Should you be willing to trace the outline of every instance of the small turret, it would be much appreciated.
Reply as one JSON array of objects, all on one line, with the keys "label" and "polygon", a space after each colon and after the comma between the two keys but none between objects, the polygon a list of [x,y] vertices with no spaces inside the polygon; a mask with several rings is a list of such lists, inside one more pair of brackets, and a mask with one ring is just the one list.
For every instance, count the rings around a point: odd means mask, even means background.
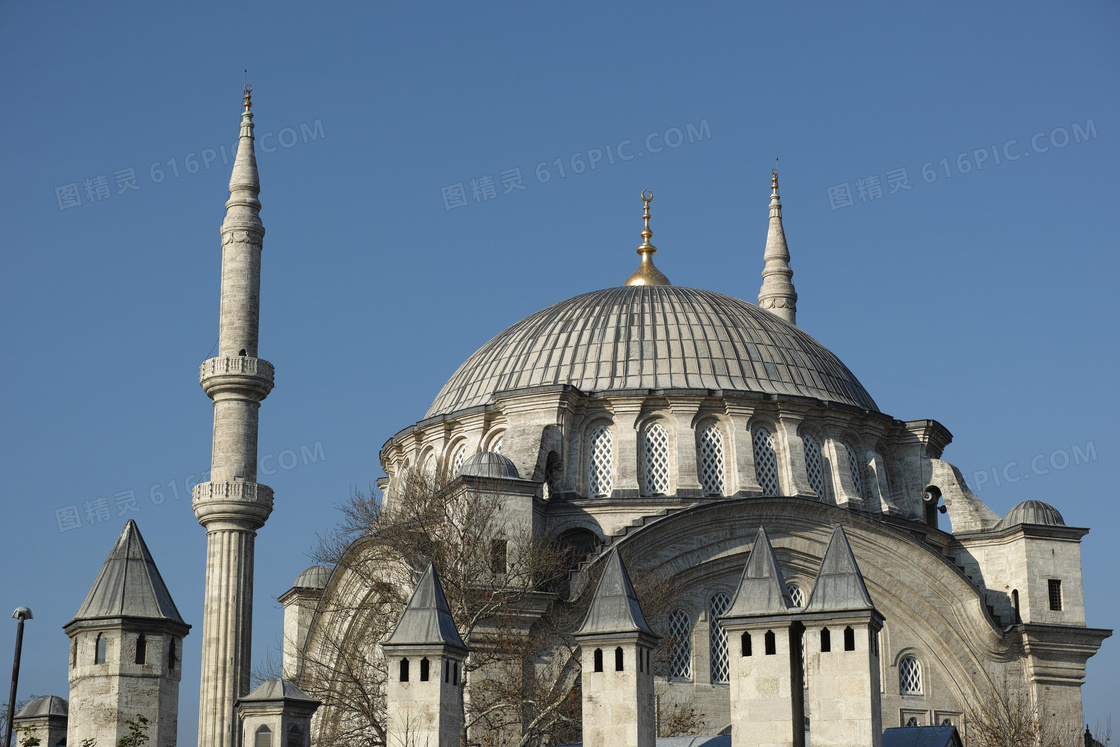
[{"label": "small turret", "polygon": [[592,601],[582,624],[575,636],[581,647],[583,715],[583,747],[614,747],[619,744],[637,747],[654,747],[656,736],[652,653],[659,639],[648,626],[629,576],[615,548],[608,557]]}]

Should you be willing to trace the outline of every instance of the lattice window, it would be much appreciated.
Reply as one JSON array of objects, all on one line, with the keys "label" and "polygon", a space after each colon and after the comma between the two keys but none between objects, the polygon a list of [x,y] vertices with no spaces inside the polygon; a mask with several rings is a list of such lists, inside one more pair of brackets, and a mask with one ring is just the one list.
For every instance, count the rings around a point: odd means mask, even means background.
[{"label": "lattice window", "polygon": [[899,662],[900,693],[904,695],[920,695],[923,691],[922,675],[921,666],[917,659],[911,656],[906,656]]},{"label": "lattice window", "polygon": [[711,597],[709,610],[711,683],[729,683],[729,677],[728,634],[720,624],[719,617],[727,611],[730,606],[730,597],[726,594],[721,592],[715,594]]},{"label": "lattice window", "polygon": [[452,460],[452,476],[457,476],[461,474],[463,465],[465,461],[467,453],[467,449],[465,444],[461,444],[455,451]]},{"label": "lattice window", "polygon": [[1061,581],[1057,579],[1048,579],[1048,588],[1049,608],[1053,611],[1058,611],[1062,610],[1062,596]]},{"label": "lattice window", "polygon": [[802,589],[797,584],[789,584],[788,588],[791,600],[794,606],[800,608],[805,606],[805,595]]},{"label": "lattice window", "polygon": [[850,473],[857,494],[861,499],[866,497],[864,490],[859,461],[855,451],[851,446],[845,445],[848,459]]},{"label": "lattice window", "polygon": [[609,497],[612,489],[613,463],[613,434],[608,426],[603,425],[595,429],[590,440],[589,493],[590,497]]},{"label": "lattice window", "polygon": [[824,474],[822,454],[819,445],[812,436],[804,435],[803,439],[808,479],[811,487],[815,490],[821,500],[826,498],[824,483]]},{"label": "lattice window", "polygon": [[669,617],[669,633],[671,640],[669,668],[669,674],[670,678],[691,679],[692,674],[691,665],[691,640],[692,622],[688,613],[682,609],[677,609]]},{"label": "lattice window", "polygon": [[701,431],[699,439],[700,461],[700,476],[704,494],[711,496],[720,496],[724,494],[725,474],[724,454],[722,433],[718,425],[710,424]]},{"label": "lattice window", "polygon": [[772,434],[765,427],[757,427],[753,434],[753,447],[755,462],[756,478],[764,494],[768,496],[780,496],[780,484],[778,476],[777,457]]},{"label": "lattice window", "polygon": [[648,496],[665,495],[669,492],[668,438],[666,430],[659,424],[654,423],[644,430],[642,436],[642,445],[644,484],[643,494]]}]

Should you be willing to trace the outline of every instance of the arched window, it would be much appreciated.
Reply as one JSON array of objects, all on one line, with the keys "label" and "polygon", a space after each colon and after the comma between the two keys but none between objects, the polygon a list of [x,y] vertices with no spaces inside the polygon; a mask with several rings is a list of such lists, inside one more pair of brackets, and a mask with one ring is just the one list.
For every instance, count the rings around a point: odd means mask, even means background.
[{"label": "arched window", "polygon": [[752,656],[752,640],[749,632],[743,632],[741,638],[741,657],[748,657]]},{"label": "arched window", "polygon": [[461,474],[463,465],[467,455],[467,449],[465,444],[460,444],[454,450],[452,458],[452,470],[451,474],[453,478]]},{"label": "arched window", "polygon": [[866,499],[866,495],[863,484],[860,462],[854,449],[849,445],[845,444],[845,448],[847,453],[849,469],[853,484],[858,497],[862,499]]},{"label": "arched window", "polygon": [[613,462],[613,435],[611,429],[605,425],[601,425],[594,430],[590,439],[589,482],[589,496],[593,498],[610,496],[612,488]]},{"label": "arched window", "polygon": [[684,609],[677,609],[670,615],[669,624],[669,631],[671,640],[670,651],[669,674],[670,678],[685,679],[691,679],[691,640],[692,622],[690,617]]},{"label": "arched window", "polygon": [[787,588],[789,592],[791,601],[794,606],[800,608],[805,607],[805,596],[803,590],[796,584],[790,583]]},{"label": "arched window", "polygon": [[710,600],[709,610],[710,616],[710,651],[711,683],[729,683],[729,665],[727,633],[720,623],[719,617],[727,611],[730,606],[730,599],[727,594],[721,592],[713,595]]},{"label": "arched window", "polygon": [[593,659],[593,672],[603,672],[604,668],[603,663],[603,654],[602,650],[597,648],[594,652]]},{"label": "arched window", "polygon": [[916,716],[910,716],[906,723],[906,727],[918,727],[919,724]]},{"label": "arched window", "polygon": [[776,655],[776,637],[773,631],[768,630],[764,637],[765,655]]},{"label": "arched window", "polygon": [[429,658],[425,657],[420,660],[420,681],[424,682],[429,681],[430,675],[430,663]]},{"label": "arched window", "polygon": [[624,650],[620,647],[616,647],[615,652],[615,671],[624,671]]},{"label": "arched window", "polygon": [[107,641],[104,635],[98,632],[95,643],[95,664],[103,664],[106,662],[107,652]]},{"label": "arched window", "polygon": [[725,487],[725,464],[722,432],[717,424],[712,423],[702,429],[698,437],[699,451],[700,479],[705,496],[723,496]]},{"label": "arched window", "polygon": [[807,474],[810,486],[815,491],[821,500],[826,500],[824,477],[824,468],[822,455],[820,447],[816,440],[810,435],[804,434],[802,438],[804,445]]},{"label": "arched window", "polygon": [[820,652],[831,652],[831,636],[829,628],[823,628],[820,632]]},{"label": "arched window", "polygon": [[145,635],[141,634],[137,636],[135,656],[134,662],[138,665],[144,665],[146,662],[146,657],[147,647]]},{"label": "arched window", "polygon": [[254,747],[272,747],[272,733],[270,727],[261,725],[257,730],[255,734]]},{"label": "arched window", "polygon": [[855,651],[855,631],[849,626],[844,629],[844,651]]},{"label": "arched window", "polygon": [[921,665],[914,656],[905,656],[900,660],[899,667],[900,693],[903,695],[921,695],[923,692],[923,686]]},{"label": "arched window", "polygon": [[765,496],[777,496],[781,494],[778,472],[777,457],[773,437],[769,430],[762,426],[757,426],[753,433],[753,447],[755,462],[756,478]]},{"label": "arched window", "polygon": [[410,682],[410,661],[406,658],[402,658],[399,663],[399,682]]},{"label": "arched window", "polygon": [[287,747],[303,747],[303,732],[300,726],[294,724],[289,727],[287,742]]},{"label": "arched window", "polygon": [[668,495],[670,489],[668,447],[668,437],[665,428],[656,422],[642,430],[642,451],[643,495],[652,496]]}]

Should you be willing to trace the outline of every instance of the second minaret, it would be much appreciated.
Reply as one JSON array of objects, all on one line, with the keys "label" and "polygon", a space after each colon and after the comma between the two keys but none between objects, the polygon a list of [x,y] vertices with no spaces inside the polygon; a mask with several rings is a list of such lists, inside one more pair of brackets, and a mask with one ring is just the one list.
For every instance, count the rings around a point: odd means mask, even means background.
[{"label": "second minaret", "polygon": [[238,149],[229,186],[226,216],[221,227],[222,257],[220,329],[218,356],[202,363],[199,380],[214,406],[213,448],[210,481],[194,486],[192,505],[199,522],[207,531],[207,548],[199,723],[199,747],[235,747],[237,734],[234,708],[236,699],[249,693],[250,678],[254,547],[256,530],[263,526],[272,509],[273,493],[270,487],[256,483],[258,416],[259,405],[273,387],[273,366],[258,356],[260,266],[264,229],[260,219],[259,180],[255,158],[250,86],[246,86]]}]

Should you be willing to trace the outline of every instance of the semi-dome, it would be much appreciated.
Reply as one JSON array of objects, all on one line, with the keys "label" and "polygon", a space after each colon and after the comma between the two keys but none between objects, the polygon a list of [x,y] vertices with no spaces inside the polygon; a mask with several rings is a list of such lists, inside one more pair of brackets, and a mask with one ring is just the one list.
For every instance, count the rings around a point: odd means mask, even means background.
[{"label": "semi-dome", "polygon": [[301,572],[296,578],[293,584],[293,588],[300,588],[325,589],[333,571],[331,567],[324,565],[314,565]]},{"label": "semi-dome", "polygon": [[519,478],[519,474],[515,465],[510,459],[494,452],[481,452],[470,456],[464,461],[460,473],[461,475],[491,478]]},{"label": "semi-dome", "polygon": [[1064,526],[1065,522],[1059,511],[1049,504],[1036,500],[1028,500],[1020,503],[1013,507],[999,523],[998,528],[1014,526],[1020,524],[1028,524],[1058,526]]},{"label": "semi-dome", "polygon": [[709,291],[682,287],[645,285],[600,290],[557,303],[505,329],[466,360],[439,392],[425,417],[434,417],[489,403],[496,393],[568,384],[586,392],[661,389],[695,389],[800,396],[876,411],[878,406],[856,378],[834,354],[797,327],[746,301]]}]

